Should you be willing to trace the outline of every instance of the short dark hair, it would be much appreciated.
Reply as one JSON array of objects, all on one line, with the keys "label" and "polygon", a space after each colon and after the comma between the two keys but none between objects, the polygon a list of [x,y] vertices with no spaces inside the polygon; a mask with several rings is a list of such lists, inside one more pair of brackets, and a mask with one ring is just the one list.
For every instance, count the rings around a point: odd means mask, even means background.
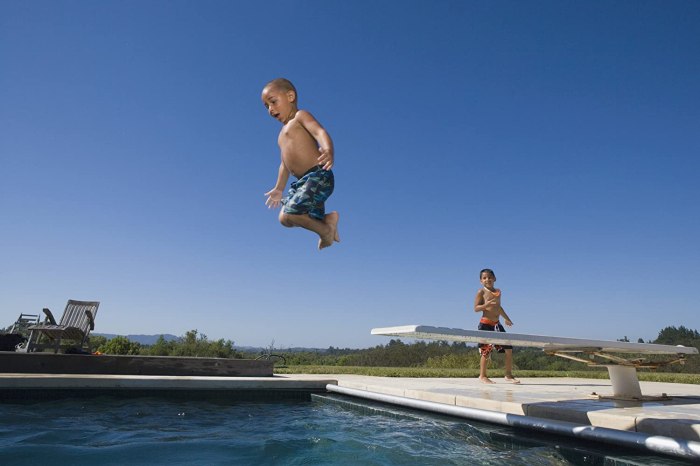
[{"label": "short dark hair", "polygon": [[295,93],[295,97],[299,97],[296,89],[292,82],[285,78],[277,78],[268,82],[263,88],[272,88],[279,89],[286,92],[291,90]]},{"label": "short dark hair", "polygon": [[495,274],[492,269],[484,268],[486,269],[482,269],[479,274],[479,278],[481,279],[482,274],[487,273],[491,275],[495,278],[496,278]]}]

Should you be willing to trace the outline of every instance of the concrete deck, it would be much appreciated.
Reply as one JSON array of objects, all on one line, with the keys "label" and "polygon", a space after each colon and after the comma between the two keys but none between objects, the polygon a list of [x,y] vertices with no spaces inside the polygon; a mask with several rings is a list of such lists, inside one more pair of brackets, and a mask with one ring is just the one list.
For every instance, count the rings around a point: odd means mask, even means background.
[{"label": "concrete deck", "polygon": [[670,396],[671,400],[647,402],[602,400],[590,394],[595,393],[603,395],[611,393],[611,381],[604,379],[553,378],[523,378],[518,385],[509,384],[501,379],[492,379],[497,383],[493,385],[482,384],[475,378],[398,378],[351,375],[329,375],[325,376],[293,375],[296,380],[311,380],[315,377],[335,378],[338,386],[446,404],[575,423],[694,441],[700,440],[700,385],[647,382],[640,382],[644,395],[660,395],[664,393]]},{"label": "concrete deck", "polygon": [[131,375],[34,374],[0,374],[0,394],[52,390],[105,390],[236,391],[298,391],[323,392],[328,383],[342,387],[451,405],[574,423],[681,439],[696,442],[700,440],[700,385],[640,382],[644,395],[669,395],[671,400],[648,402],[602,400],[590,395],[611,393],[610,381],[603,379],[543,378],[523,378],[518,386],[494,378],[495,385],[484,385],[474,378],[402,378],[376,377],[342,374],[314,375],[280,375],[272,377],[139,376]]}]

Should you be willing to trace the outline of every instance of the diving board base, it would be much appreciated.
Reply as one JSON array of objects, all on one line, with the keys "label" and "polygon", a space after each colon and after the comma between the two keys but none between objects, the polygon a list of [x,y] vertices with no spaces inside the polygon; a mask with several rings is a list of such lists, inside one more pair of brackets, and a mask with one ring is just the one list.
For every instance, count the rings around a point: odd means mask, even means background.
[{"label": "diving board base", "polygon": [[636,368],[634,367],[615,365],[608,365],[607,367],[612,386],[614,398],[620,397],[638,399],[642,397],[642,393],[637,374]]},{"label": "diving board base", "polygon": [[665,393],[659,396],[643,396],[637,374],[636,368],[631,366],[613,365],[606,365],[612,386],[612,395],[593,394],[599,399],[617,400],[638,401],[658,401],[670,399]]},{"label": "diving board base", "polygon": [[605,357],[613,359],[617,363],[611,364],[603,364],[593,363],[589,360],[570,354],[569,350],[565,351],[545,350],[546,354],[557,356],[586,364],[592,367],[606,367],[612,385],[613,395],[603,395],[593,392],[592,396],[599,399],[633,401],[661,401],[670,399],[665,393],[660,395],[642,395],[637,372],[638,367],[648,367],[655,368],[659,366],[653,365],[641,366],[641,361],[635,360],[633,364],[621,357],[608,355],[594,351],[587,351],[589,358],[594,356]]}]

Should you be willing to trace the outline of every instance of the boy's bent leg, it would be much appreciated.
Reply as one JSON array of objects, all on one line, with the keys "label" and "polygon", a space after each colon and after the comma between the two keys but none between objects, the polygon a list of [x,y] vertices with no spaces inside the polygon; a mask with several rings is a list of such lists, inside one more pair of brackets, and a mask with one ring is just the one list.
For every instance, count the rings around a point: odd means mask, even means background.
[{"label": "boy's bent leg", "polygon": [[296,226],[289,220],[290,214],[287,214],[282,210],[281,210],[278,217],[280,224],[286,227],[290,228]]},{"label": "boy's bent leg", "polygon": [[333,232],[333,241],[340,242],[339,236],[337,228],[337,224],[339,219],[339,215],[337,211],[333,211],[325,216],[324,222],[332,228]]},{"label": "boy's bent leg", "polygon": [[293,227],[298,226],[314,232],[319,235],[320,240],[318,246],[321,249],[332,245],[336,232],[337,218],[337,214],[336,212],[335,223],[329,224],[323,221],[313,218],[306,214],[288,214],[281,211],[279,218],[282,225],[289,227]]},{"label": "boy's bent leg", "polygon": [[505,352],[505,376],[504,378],[507,382],[515,384],[519,384],[521,382],[515,378],[512,374],[512,349],[506,349]]},{"label": "boy's bent leg", "polygon": [[[339,219],[339,215],[337,211],[333,211],[325,216],[322,223],[329,227],[329,232],[327,236],[318,235],[320,236],[318,247],[319,250],[328,247],[332,245],[334,241],[339,242],[340,241],[337,229],[337,224]],[[312,219],[314,217],[309,217]]]},{"label": "boy's bent leg", "polygon": [[483,354],[481,354],[480,363],[480,373],[479,380],[483,383],[489,384],[493,384],[494,382],[489,379],[487,375],[487,371],[486,369],[488,362],[488,356]]}]

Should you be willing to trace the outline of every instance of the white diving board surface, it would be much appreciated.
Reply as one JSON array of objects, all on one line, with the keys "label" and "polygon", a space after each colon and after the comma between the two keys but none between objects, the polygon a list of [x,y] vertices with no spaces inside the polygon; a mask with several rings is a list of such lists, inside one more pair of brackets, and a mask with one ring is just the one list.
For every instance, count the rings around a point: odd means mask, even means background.
[{"label": "white diving board surface", "polygon": [[[637,367],[655,367],[676,362],[682,363],[686,355],[698,355],[698,349],[693,347],[587,339],[474,330],[416,325],[405,325],[392,327],[376,328],[371,330],[371,335],[392,336],[419,339],[473,343],[487,343],[499,345],[509,345],[515,347],[531,347],[542,348],[546,353],[574,360],[588,364],[607,367],[613,387],[613,398],[640,400],[647,398],[642,396],[636,372]],[[617,353],[652,355],[674,355],[675,359],[671,361],[648,363],[641,359],[628,360],[608,353]],[[571,355],[571,353],[585,353],[589,359]],[[606,363],[594,363],[595,356],[604,359]]]},{"label": "white diving board surface", "polygon": [[624,353],[659,354],[698,354],[697,348],[680,346],[587,339],[498,332],[427,326],[423,325],[407,325],[372,329],[371,334],[375,335],[396,336],[409,338],[477,343],[488,343],[492,344],[542,348],[546,351],[550,349],[565,352],[585,352],[589,350],[595,350],[603,352]]}]

